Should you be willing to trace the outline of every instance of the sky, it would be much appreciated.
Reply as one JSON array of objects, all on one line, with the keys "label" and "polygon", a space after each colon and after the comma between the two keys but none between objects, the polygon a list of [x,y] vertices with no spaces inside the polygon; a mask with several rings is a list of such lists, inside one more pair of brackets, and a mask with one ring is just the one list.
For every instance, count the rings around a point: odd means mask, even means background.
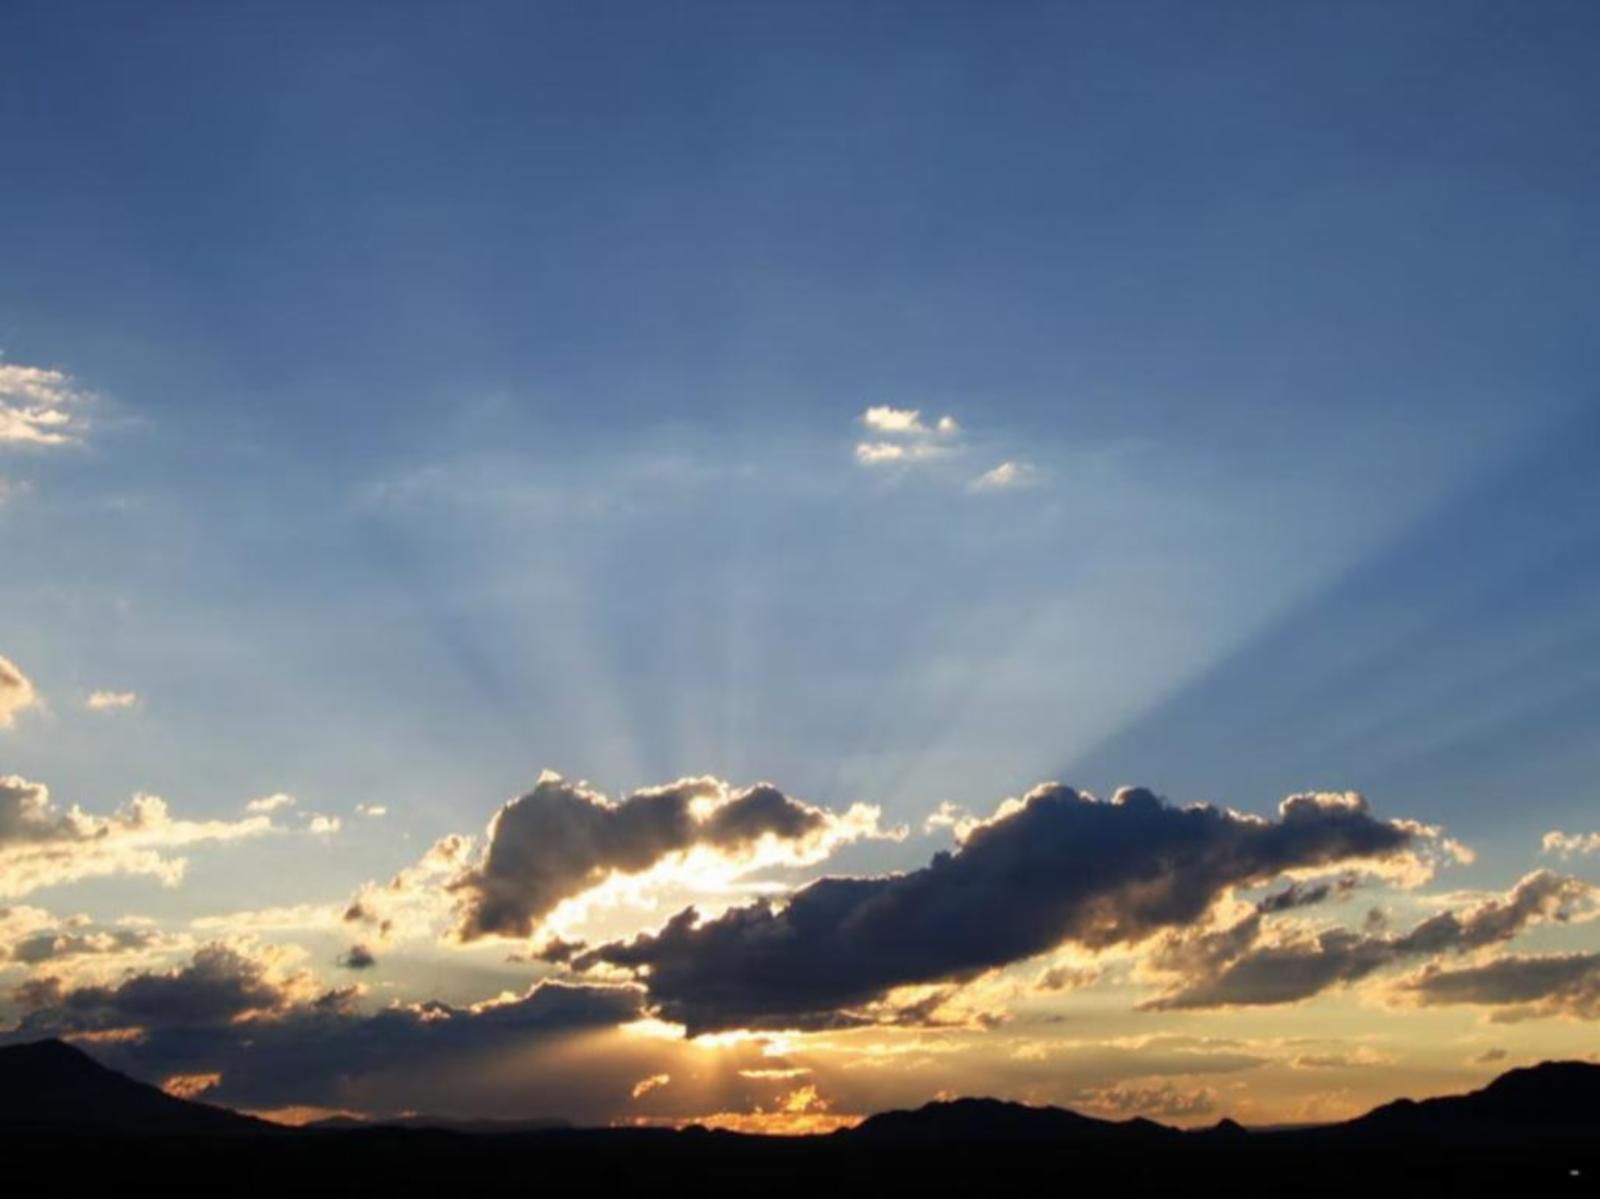
[{"label": "sky", "polygon": [[0,1039],[65,1035],[175,1092],[281,1117],[410,1111],[812,1131],[943,1095],[980,1094],[1186,1123],[1331,1120],[1399,1095],[1457,1092],[1523,1062],[1590,1055],[1600,1007],[1600,351],[1592,334],[1600,261],[1599,14],[1586,3],[818,3],[130,4],[21,0],[0,15]]}]

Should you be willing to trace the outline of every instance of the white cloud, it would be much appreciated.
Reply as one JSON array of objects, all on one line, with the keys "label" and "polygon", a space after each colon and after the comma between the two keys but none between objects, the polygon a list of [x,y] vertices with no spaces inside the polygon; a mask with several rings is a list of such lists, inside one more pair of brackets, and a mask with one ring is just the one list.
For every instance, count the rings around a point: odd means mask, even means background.
[{"label": "white cloud", "polygon": [[1547,853],[1556,853],[1563,857],[1600,853],[1600,833],[1578,834],[1569,834],[1558,831],[1552,831],[1545,834],[1542,840],[1542,850]]},{"label": "white cloud", "polygon": [[940,416],[931,426],[925,422],[919,410],[894,408],[889,406],[874,406],[866,409],[859,418],[861,423],[885,440],[857,443],[854,454],[859,464],[870,466],[936,457],[949,452],[956,447],[954,440],[961,430],[958,422],[949,415]]},{"label": "white cloud", "polygon": [[388,809],[386,805],[358,803],[355,808],[357,814],[373,818],[380,818],[388,815]]},{"label": "white cloud", "polygon": [[193,844],[236,840],[274,831],[270,818],[259,814],[238,822],[174,820],[162,798],[138,793],[125,805],[106,817],[86,813],[76,805],[63,812],[53,805],[46,785],[13,775],[0,777],[0,897],[13,897],[91,877],[121,874],[153,876],[169,886],[180,882],[188,861],[170,855],[171,850]]},{"label": "white cloud", "polygon": [[311,813],[307,827],[308,832],[314,835],[331,835],[337,833],[343,825],[339,817]]},{"label": "white cloud", "polygon": [[899,409],[889,406],[871,406],[864,411],[860,419],[869,428],[881,434],[893,436],[925,437],[934,435],[951,436],[959,431],[959,426],[955,419],[948,415],[940,416],[932,427],[924,422],[920,410],[912,409]]},{"label": "white cloud", "polygon": [[86,396],[72,386],[67,376],[60,371],[0,362],[0,443],[52,446],[75,443],[81,421],[70,410]]},{"label": "white cloud", "polygon": [[106,690],[97,690],[90,694],[85,702],[87,708],[94,711],[112,711],[132,708],[138,705],[140,697],[134,691],[118,692]]},{"label": "white cloud", "polygon": [[276,793],[252,800],[245,805],[248,812],[265,814],[295,806],[297,801],[294,796],[284,793]]},{"label": "white cloud", "polygon": [[1029,485],[1035,481],[1036,475],[1035,468],[1026,463],[1008,460],[996,466],[974,479],[969,486],[970,490],[978,492],[993,491],[1013,489]]},{"label": "white cloud", "polygon": [[13,728],[16,713],[35,704],[38,697],[31,681],[10,659],[0,656],[0,728]]}]

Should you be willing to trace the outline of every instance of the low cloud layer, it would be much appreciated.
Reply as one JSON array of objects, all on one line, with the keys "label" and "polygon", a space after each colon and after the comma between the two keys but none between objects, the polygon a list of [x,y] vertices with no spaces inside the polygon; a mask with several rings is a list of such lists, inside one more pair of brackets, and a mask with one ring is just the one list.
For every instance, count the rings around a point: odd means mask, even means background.
[{"label": "low cloud layer", "polygon": [[1410,959],[1463,953],[1508,941],[1533,923],[1566,920],[1594,911],[1597,889],[1584,881],[1543,870],[1524,876],[1510,891],[1465,909],[1438,913],[1402,935],[1384,935],[1338,928],[1315,931],[1296,929],[1283,936],[1274,932],[1269,916],[1286,908],[1269,897],[1256,911],[1223,930],[1169,938],[1151,957],[1149,969],[1177,977],[1173,990],[1143,1006],[1150,1010],[1284,1004],[1306,999],[1338,985],[1356,982],[1385,967]]},{"label": "low cloud layer", "polygon": [[170,884],[179,881],[186,867],[185,858],[172,856],[171,850],[200,843],[229,841],[264,834],[273,828],[269,816],[256,815],[240,821],[192,821],[173,819],[163,799],[140,794],[109,816],[95,816],[74,806],[64,812],[54,804],[46,785],[12,775],[0,777],[0,898],[19,897],[45,887],[64,884],[91,877],[119,874],[148,875]]},{"label": "low cloud layer", "polygon": [[686,779],[666,786],[641,790],[618,802],[547,773],[532,791],[503,805],[489,826],[488,845],[480,858],[452,877],[446,885],[459,902],[456,936],[466,942],[490,936],[529,938],[559,903],[597,887],[613,875],[638,875],[677,855],[702,850],[747,867],[808,864],[820,861],[841,844],[880,833],[877,810],[860,804],[842,815],[798,801],[763,783],[740,791],[712,778]]},{"label": "low cloud layer", "polygon": [[1195,922],[1229,889],[1268,881],[1286,872],[1365,864],[1421,872],[1419,853],[1434,834],[1412,822],[1376,820],[1360,796],[1311,794],[1287,798],[1273,821],[1204,806],[1175,807],[1143,789],[1124,790],[1109,802],[1051,783],[971,829],[957,852],[938,854],[927,868],[886,878],[825,878],[798,891],[782,906],[760,901],[702,923],[693,908],[682,911],[658,932],[600,946],[574,960],[579,969],[603,964],[637,971],[662,1015],[696,1032],[735,1027],[829,1026],[896,987],[968,978],[1070,942],[1095,950],[1140,941],[1164,929]]}]

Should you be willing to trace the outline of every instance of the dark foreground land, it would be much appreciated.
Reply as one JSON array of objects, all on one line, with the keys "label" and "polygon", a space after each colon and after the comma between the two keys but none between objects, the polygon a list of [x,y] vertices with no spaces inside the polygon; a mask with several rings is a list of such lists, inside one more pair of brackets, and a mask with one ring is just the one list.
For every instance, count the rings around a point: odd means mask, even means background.
[{"label": "dark foreground land", "polygon": [[0,1050],[0,1149],[18,1194],[119,1194],[149,1187],[158,1194],[269,1195],[320,1193],[399,1195],[677,1194],[785,1196],[1187,1194],[1214,1187],[1224,1195],[1376,1194],[1435,1195],[1600,1195],[1600,1066],[1567,1061],[1512,1071],[1472,1095],[1386,1105],[1354,1121],[1310,1129],[1251,1133],[1226,1122],[1208,1130],[1183,1132],[1142,1120],[1115,1122],[988,1100],[964,1100],[876,1116],[852,1131],[808,1138],[767,1138],[701,1130],[553,1130],[486,1132],[390,1127],[286,1129],[173,1097],[109,1071],[69,1046],[51,1042]]}]

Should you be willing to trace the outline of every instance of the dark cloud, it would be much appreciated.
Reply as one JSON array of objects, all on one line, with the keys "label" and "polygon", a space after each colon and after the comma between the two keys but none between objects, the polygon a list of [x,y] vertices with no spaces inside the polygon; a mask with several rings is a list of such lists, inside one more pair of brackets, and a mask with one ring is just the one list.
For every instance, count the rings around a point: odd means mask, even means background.
[{"label": "dark cloud", "polygon": [[260,1015],[281,1010],[292,1000],[282,985],[269,979],[264,964],[228,946],[213,943],[196,951],[190,964],[164,973],[138,973],[116,984],[67,989],[59,979],[49,977],[30,980],[18,987],[13,998],[26,1012],[19,1031],[32,1036],[72,1032],[227,1023],[246,1014]]},{"label": "dark cloud", "polygon": [[532,791],[503,805],[490,824],[488,846],[480,862],[460,872],[447,884],[462,901],[457,936],[466,942],[489,936],[528,937],[560,902],[598,885],[613,873],[638,874],[670,856],[700,846],[733,854],[749,851],[764,841],[790,843],[813,851],[869,832],[868,809],[858,809],[842,818],[789,797],[765,783],[736,793],[714,778],[683,779],[671,785],[639,791],[618,802],[547,773]]},{"label": "dark cloud", "polygon": [[154,930],[135,928],[119,928],[106,930],[59,929],[38,933],[22,939],[8,947],[0,946],[0,960],[8,960],[20,965],[37,966],[88,956],[125,954],[166,947],[172,939]]},{"label": "dark cloud", "polygon": [[1354,874],[1345,874],[1334,880],[1323,880],[1313,883],[1292,881],[1280,890],[1263,897],[1257,904],[1257,911],[1269,914],[1322,903],[1332,897],[1341,898],[1353,891],[1359,882]]},{"label": "dark cloud", "polygon": [[346,969],[359,970],[374,968],[377,964],[377,958],[365,944],[354,944],[338,959],[338,965]]},{"label": "dark cloud", "polygon": [[[614,1028],[640,1016],[642,992],[638,987],[538,983],[520,997],[461,1007],[435,1001],[363,1013],[356,1008],[360,988],[323,989],[305,974],[285,974],[241,951],[209,945],[181,970],[132,976],[115,987],[66,988],[58,980],[42,980],[20,987],[15,999],[28,1011],[19,1025],[0,1040],[18,1040],[88,1031],[138,1030],[137,1038],[96,1040],[95,1055],[140,1077],[158,1079],[179,1074],[221,1074],[207,1098],[233,1106],[267,1108],[286,1105],[353,1106],[385,1110],[411,1105],[440,1110],[437,1088],[459,1082],[458,1094],[496,1095],[495,1070],[526,1070],[533,1062],[526,1056],[575,1035]],[[633,1064],[611,1081],[611,1101],[620,1105],[638,1068]],[[582,1091],[584,1083],[560,1071],[560,1085]],[[548,1101],[553,1109],[560,1101],[560,1086],[550,1084]]]},{"label": "dark cloud", "polygon": [[692,908],[675,915],[659,932],[595,948],[575,960],[580,968],[603,963],[637,970],[663,1015],[696,1031],[742,1026],[807,1026],[872,1001],[897,986],[968,978],[1071,941],[1093,949],[1126,943],[1199,919],[1226,889],[1266,882],[1284,872],[1414,855],[1427,831],[1408,823],[1376,820],[1358,796],[1300,795],[1284,801],[1276,822],[1203,806],[1176,808],[1143,789],[1124,790],[1108,803],[1059,785],[1046,785],[971,831],[957,852],[937,854],[928,868],[888,878],[826,878],[801,889],[782,908],[764,900],[702,923]]},{"label": "dark cloud", "polygon": [[1334,986],[1356,982],[1389,965],[1407,959],[1470,951],[1509,940],[1534,922],[1565,920],[1595,897],[1595,887],[1580,880],[1540,870],[1523,878],[1505,896],[1493,897],[1463,911],[1446,911],[1427,919],[1402,936],[1387,936],[1338,928],[1304,934],[1286,941],[1263,943],[1265,914],[1272,909],[1261,908],[1226,929],[1197,935],[1176,935],[1160,946],[1149,962],[1153,970],[1178,976],[1181,980],[1171,992],[1143,1005],[1147,1010],[1281,1004],[1306,999]]},{"label": "dark cloud", "polygon": [[1600,952],[1538,955],[1506,955],[1485,963],[1450,970],[1433,964],[1401,983],[1400,994],[1421,1006],[1465,1004],[1497,1008],[1492,1017],[1497,1023],[1558,1016],[1587,1020],[1600,1019]]}]

